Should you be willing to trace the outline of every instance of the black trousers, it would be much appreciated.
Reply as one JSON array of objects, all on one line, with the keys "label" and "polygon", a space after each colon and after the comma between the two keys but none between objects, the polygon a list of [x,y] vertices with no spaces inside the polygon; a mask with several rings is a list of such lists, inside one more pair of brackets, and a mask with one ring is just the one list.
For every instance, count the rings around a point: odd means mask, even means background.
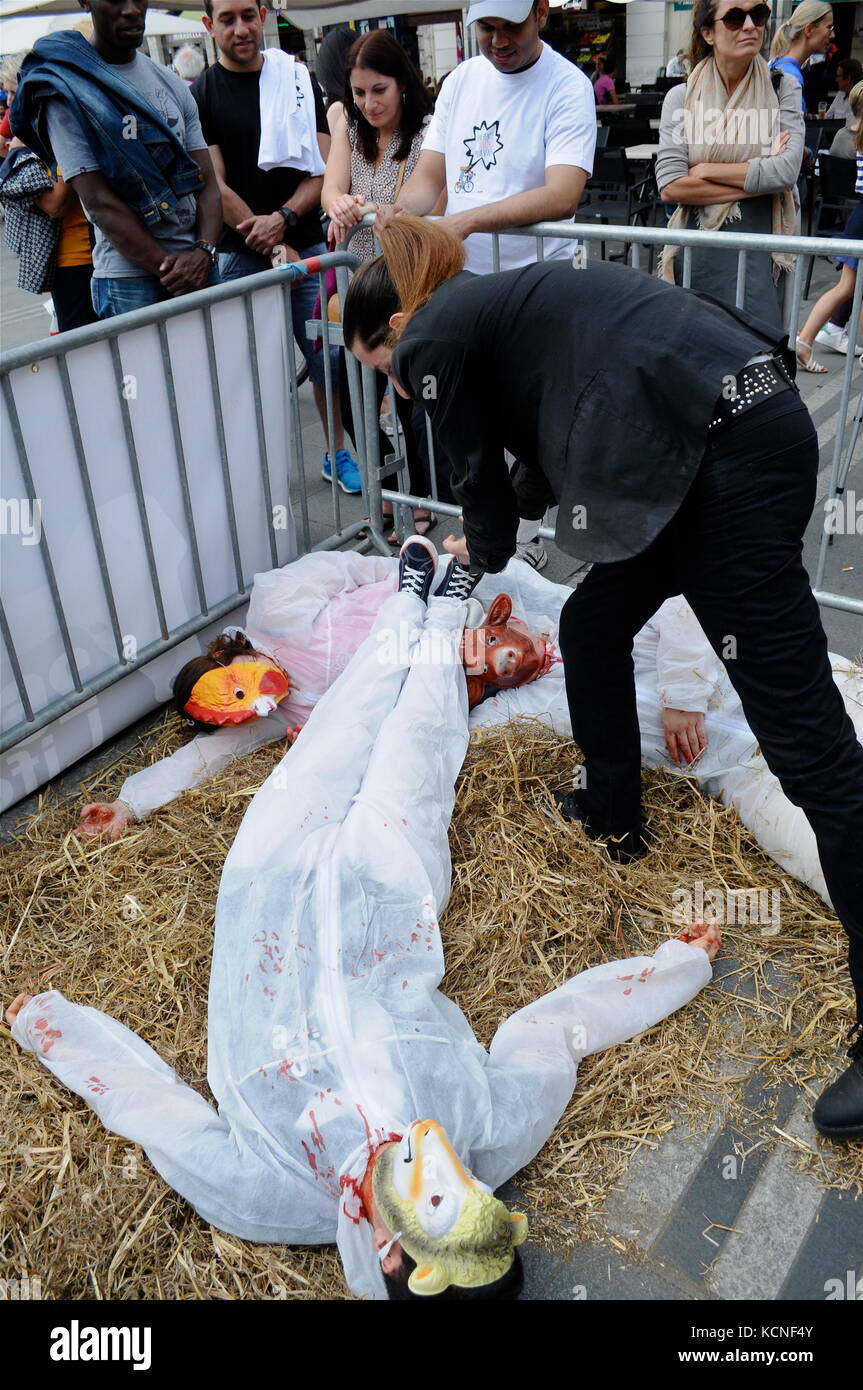
[{"label": "black trousers", "polygon": [[51,292],[59,333],[100,321],[93,307],[90,290],[92,275],[92,263],[81,266],[57,267]]},{"label": "black trousers", "polygon": [[[412,422],[413,402],[402,397],[395,391],[396,409],[404,436],[410,489],[414,496],[428,496],[429,489]],[[356,444],[357,436],[354,427],[348,382],[348,375],[344,357],[344,349],[340,349],[340,365],[339,386],[342,421],[345,430]],[[385,455],[395,453],[395,442],[379,428],[379,446],[381,462],[385,462]],[[387,388],[387,377],[381,372],[376,372],[377,404],[379,410]],[[399,482],[397,474],[393,473],[382,478],[382,486],[389,490],[397,490]]]},{"label": "black trousers", "polygon": [[850,941],[849,960],[859,1017],[863,1021],[863,752],[831,674],[825,634],[802,560],[802,536],[813,510],[818,462],[817,438],[808,412],[796,392],[785,392],[768,400],[712,436],[696,478],[679,511],[645,552],[623,562],[595,566],[562,609],[560,639],[574,736],[585,757],[584,786],[578,797],[595,827],[618,836],[636,824],[641,814],[640,751],[632,656],[633,637],[666,598],[680,592],[686,597],[741,699],[743,709],[767,763],[790,801],[804,810],[815,834],[827,888]]}]

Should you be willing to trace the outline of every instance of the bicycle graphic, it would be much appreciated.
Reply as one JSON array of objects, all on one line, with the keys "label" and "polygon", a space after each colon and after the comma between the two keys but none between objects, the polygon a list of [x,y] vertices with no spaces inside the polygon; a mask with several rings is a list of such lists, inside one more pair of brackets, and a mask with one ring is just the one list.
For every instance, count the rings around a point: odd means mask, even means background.
[{"label": "bicycle graphic", "polygon": [[454,192],[464,192],[469,194],[473,191],[474,185],[474,179],[472,173],[473,163],[461,167],[461,176],[456,182],[454,188]]}]

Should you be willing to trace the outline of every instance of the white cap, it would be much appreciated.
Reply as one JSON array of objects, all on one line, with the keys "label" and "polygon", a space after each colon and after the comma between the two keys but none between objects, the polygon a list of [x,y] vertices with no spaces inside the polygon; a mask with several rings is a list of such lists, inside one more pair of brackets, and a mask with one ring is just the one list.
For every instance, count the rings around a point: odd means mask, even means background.
[{"label": "white cap", "polygon": [[497,18],[503,19],[513,23],[521,23],[526,19],[532,8],[533,0],[475,0],[468,10],[467,23],[471,24],[480,19]]}]

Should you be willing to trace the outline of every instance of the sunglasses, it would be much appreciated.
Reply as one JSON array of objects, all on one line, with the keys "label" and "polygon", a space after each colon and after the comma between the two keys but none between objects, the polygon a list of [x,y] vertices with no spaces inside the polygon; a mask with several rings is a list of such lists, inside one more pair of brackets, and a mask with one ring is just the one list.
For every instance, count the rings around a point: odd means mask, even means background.
[{"label": "sunglasses", "polygon": [[742,29],[748,16],[756,27],[763,28],[767,23],[771,15],[770,7],[764,3],[755,5],[749,12],[737,7],[731,9],[721,17],[721,21],[729,30],[738,31]]}]

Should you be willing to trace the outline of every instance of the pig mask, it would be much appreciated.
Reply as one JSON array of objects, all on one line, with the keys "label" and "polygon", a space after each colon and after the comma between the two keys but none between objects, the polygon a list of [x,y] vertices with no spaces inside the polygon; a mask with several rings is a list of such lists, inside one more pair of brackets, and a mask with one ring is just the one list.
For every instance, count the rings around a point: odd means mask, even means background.
[{"label": "pig mask", "polygon": [[484,625],[475,629],[465,629],[462,639],[462,657],[466,672],[469,707],[473,708],[497,690],[517,687],[536,679],[550,668],[553,660],[549,643],[544,637],[532,635],[523,621],[512,617],[512,602],[508,595],[500,594],[491,602]]}]

